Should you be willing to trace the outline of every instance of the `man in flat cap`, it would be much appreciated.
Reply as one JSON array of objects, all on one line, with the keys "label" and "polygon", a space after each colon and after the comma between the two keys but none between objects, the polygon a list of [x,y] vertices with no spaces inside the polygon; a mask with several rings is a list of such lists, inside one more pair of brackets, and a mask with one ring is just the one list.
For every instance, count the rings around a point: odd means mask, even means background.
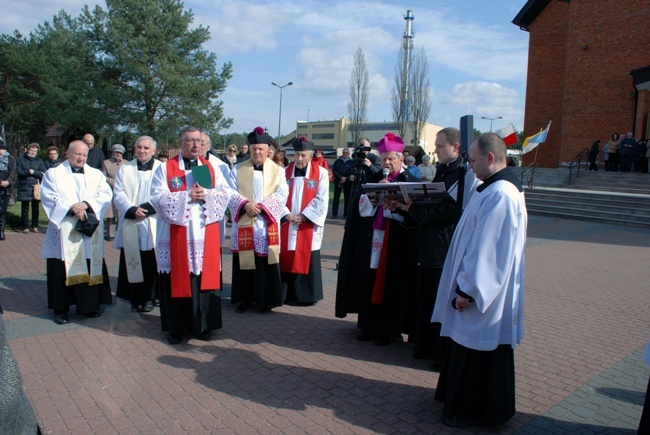
[{"label": "man in flat cap", "polygon": [[323,298],[322,276],[320,250],[323,237],[323,230],[328,209],[329,191],[329,176],[327,170],[313,161],[314,145],[306,136],[300,136],[293,142],[294,160],[284,171],[289,185],[289,195],[284,212],[281,235],[281,250],[280,259],[284,298],[286,302],[301,305],[313,305]]},{"label": "man in flat cap", "polygon": [[232,292],[232,304],[239,303],[238,312],[244,312],[254,303],[261,313],[268,313],[273,307],[282,306],[282,293],[279,262],[280,258],[280,231],[279,224],[287,201],[288,191],[284,170],[268,158],[268,149],[272,139],[261,127],[257,127],[247,136],[250,147],[250,158],[233,166],[230,173],[230,185],[239,192],[232,197],[229,206],[233,221],[230,243],[230,248],[233,253]]},{"label": "man in flat cap", "polygon": [[[101,170],[104,174],[111,189],[114,189],[115,180],[118,171],[123,162],[123,156],[125,152],[125,147],[120,144],[114,144],[111,149],[111,158],[104,160]],[[105,233],[104,236],[105,240],[110,241],[114,240],[117,223],[118,210],[113,201],[112,201],[106,215]]]}]

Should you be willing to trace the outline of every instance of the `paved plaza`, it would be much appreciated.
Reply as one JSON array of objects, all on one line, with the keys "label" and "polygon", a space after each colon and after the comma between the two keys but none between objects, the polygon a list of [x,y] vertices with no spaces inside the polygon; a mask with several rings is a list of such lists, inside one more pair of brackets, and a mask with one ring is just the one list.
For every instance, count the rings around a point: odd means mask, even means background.
[{"label": "paved plaza", "polygon": [[[9,344],[21,369],[26,391],[45,430],[52,434],[174,434],[193,433],[242,434],[457,433],[441,424],[442,405],[433,400],[438,374],[430,370],[430,362],[413,359],[411,345],[402,341],[383,347],[356,340],[356,314],[340,320],[334,317],[337,260],[343,233],[344,220],[328,220],[322,251],[325,299],[312,307],[283,306],[264,316],[253,309],[239,315],[229,300],[232,255],[224,251],[223,328],[208,342],[191,339],[176,346],[169,345],[161,329],[158,309],[146,314],[130,313],[130,304],[118,299],[95,320],[71,313],[70,324],[58,326],[47,308],[45,262],[39,256],[44,234],[10,233],[0,245],[0,295]],[[636,433],[650,369],[641,359],[650,331],[650,300],[648,291],[650,274],[650,231],[630,228],[530,216],[526,262],[525,339],[515,351],[516,367],[517,415],[503,426],[487,429],[472,428],[472,433]],[[115,292],[118,251],[106,243],[106,259]]]}]

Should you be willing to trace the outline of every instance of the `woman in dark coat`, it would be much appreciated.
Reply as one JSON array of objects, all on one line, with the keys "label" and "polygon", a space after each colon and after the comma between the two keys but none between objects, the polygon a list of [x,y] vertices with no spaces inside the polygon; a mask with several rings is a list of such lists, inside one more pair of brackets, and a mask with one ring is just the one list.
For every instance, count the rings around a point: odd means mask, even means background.
[{"label": "woman in dark coat", "polygon": [[4,141],[0,138],[0,240],[5,240],[5,230],[7,206],[16,180],[16,162],[14,158],[7,153],[7,147]]},{"label": "woman in dark coat", "polygon": [[26,154],[18,160],[16,166],[16,172],[18,176],[18,191],[17,198],[21,203],[21,219],[24,233],[29,233],[29,207],[31,202],[32,213],[31,226],[33,232],[38,232],[38,225],[40,200],[34,199],[33,194],[35,185],[40,183],[44,173],[47,170],[43,161],[36,156],[41,147],[36,142],[28,145]]},{"label": "woman in dark coat", "polygon": [[589,168],[590,172],[591,170],[598,171],[597,158],[600,151],[599,148],[601,142],[600,140],[596,140],[592,145],[589,152],[587,160],[589,164]]}]

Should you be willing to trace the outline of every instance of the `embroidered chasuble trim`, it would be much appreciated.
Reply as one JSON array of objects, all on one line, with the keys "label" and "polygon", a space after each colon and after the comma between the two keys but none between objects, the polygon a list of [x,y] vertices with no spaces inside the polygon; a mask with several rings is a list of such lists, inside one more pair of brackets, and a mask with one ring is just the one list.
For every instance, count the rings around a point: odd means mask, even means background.
[{"label": "embroidered chasuble trim", "polygon": [[61,224],[60,230],[62,249],[62,255],[64,262],[66,274],[65,286],[71,286],[86,283],[89,285],[103,284],[101,244],[99,235],[102,231],[95,231],[93,235],[90,239],[91,255],[91,266],[89,274],[85,253],[84,236],[73,228],[78,220],[76,217],[66,216]]},{"label": "embroidered chasuble trim", "polygon": [[[253,240],[253,230],[255,219],[250,217],[245,213],[238,220],[239,253],[240,267],[243,270],[255,270],[255,256]],[[249,159],[238,165],[237,182],[239,193],[252,203],[256,205],[254,189],[254,166],[251,160]],[[280,177],[275,163],[268,159],[263,163],[263,174],[264,180],[262,197],[265,198],[275,193],[278,189]],[[280,262],[280,256],[279,235],[277,222],[271,223],[267,222],[268,248],[268,264],[276,264]],[[250,236],[250,248],[248,241],[244,242],[247,249],[242,248],[242,238],[249,239]],[[257,204],[261,207],[265,209],[270,218],[271,216],[262,204]]]}]

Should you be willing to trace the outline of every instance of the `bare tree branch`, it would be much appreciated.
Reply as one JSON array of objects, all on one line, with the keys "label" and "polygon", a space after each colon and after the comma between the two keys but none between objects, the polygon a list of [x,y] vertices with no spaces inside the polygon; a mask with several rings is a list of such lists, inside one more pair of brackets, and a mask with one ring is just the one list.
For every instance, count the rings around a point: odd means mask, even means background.
[{"label": "bare tree branch", "polygon": [[350,124],[348,129],[352,136],[352,143],[356,144],[363,135],[363,128],[366,116],[368,97],[368,75],[364,53],[361,47],[358,47],[354,59],[354,64],[349,83],[350,87],[349,89],[350,99],[348,103],[348,109],[350,120]]},{"label": "bare tree branch", "polygon": [[425,49],[422,47],[414,57],[410,71],[409,84],[409,96],[410,124],[413,134],[413,145],[419,145],[421,135],[431,111],[431,88],[428,76],[428,63]]}]

